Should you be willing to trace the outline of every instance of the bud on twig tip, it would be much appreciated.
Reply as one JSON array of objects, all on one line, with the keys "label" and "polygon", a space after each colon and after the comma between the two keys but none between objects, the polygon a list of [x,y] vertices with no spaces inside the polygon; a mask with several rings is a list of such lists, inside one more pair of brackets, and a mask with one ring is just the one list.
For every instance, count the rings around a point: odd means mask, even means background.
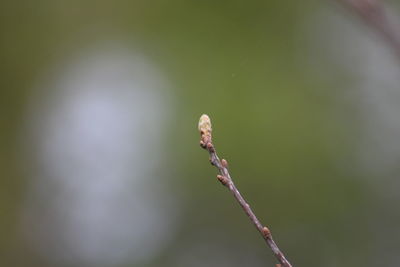
[{"label": "bud on twig tip", "polygon": [[203,134],[210,135],[212,130],[211,123],[211,121],[208,115],[204,114],[200,117],[198,127],[199,131]]}]

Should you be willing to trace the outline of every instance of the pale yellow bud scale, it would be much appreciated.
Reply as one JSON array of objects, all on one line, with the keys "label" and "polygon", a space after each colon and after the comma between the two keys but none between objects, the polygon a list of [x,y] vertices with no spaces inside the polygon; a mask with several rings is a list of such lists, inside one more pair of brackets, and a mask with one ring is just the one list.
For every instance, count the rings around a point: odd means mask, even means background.
[{"label": "pale yellow bud scale", "polygon": [[208,115],[204,114],[200,117],[200,118],[198,126],[199,131],[204,134],[210,136],[212,131],[211,122],[211,121]]}]

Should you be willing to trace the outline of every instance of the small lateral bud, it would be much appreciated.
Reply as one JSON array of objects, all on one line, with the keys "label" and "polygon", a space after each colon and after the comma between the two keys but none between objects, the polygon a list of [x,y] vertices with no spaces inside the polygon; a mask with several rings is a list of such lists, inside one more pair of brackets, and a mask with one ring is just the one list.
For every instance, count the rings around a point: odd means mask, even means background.
[{"label": "small lateral bud", "polygon": [[268,228],[264,226],[262,230],[264,236],[266,237],[270,237],[271,234],[269,229]]},{"label": "small lateral bud", "polygon": [[226,159],[222,159],[221,161],[221,165],[226,168],[228,167],[228,163]]},{"label": "small lateral bud", "polygon": [[217,179],[224,185],[226,186],[228,182],[228,180],[225,176],[219,175],[217,175]]},{"label": "small lateral bud", "polygon": [[202,148],[206,148],[206,145],[203,140],[200,140],[200,145]]},{"label": "small lateral bud", "polygon": [[210,142],[208,142],[206,146],[206,149],[210,152],[215,152],[215,150],[213,144]]}]

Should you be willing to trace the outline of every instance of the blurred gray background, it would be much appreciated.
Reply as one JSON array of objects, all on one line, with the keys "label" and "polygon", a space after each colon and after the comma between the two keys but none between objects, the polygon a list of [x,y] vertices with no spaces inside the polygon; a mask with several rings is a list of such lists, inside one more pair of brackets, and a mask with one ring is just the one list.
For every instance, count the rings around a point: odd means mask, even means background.
[{"label": "blurred gray background", "polygon": [[[209,114],[213,122],[214,142],[221,157],[227,158],[235,182],[262,222],[269,226],[275,239],[294,266],[400,266],[400,213],[398,208],[400,181],[400,63],[388,45],[355,15],[335,1],[154,1],[0,1],[0,266],[108,266],[112,267],[161,266],[274,266],[275,262],[271,252],[227,190],[215,180],[216,170],[210,166],[206,152],[200,149],[197,122],[202,113]],[[391,14],[400,14],[399,1],[388,2]]]}]

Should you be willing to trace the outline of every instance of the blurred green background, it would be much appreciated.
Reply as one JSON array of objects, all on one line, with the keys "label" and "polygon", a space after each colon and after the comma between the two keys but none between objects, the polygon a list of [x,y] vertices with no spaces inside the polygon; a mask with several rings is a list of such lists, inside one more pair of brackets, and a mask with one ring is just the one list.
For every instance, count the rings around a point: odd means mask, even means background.
[{"label": "blurred green background", "polygon": [[[235,182],[262,222],[269,226],[278,244],[294,266],[396,266],[400,264],[400,213],[395,205],[399,202],[400,118],[400,65],[389,47],[351,12],[334,1],[154,1],[0,1],[0,84],[0,266],[274,266],[275,259],[228,191],[215,180],[216,170],[210,166],[206,152],[200,149],[197,122],[201,114],[208,113],[213,121],[214,141],[220,156],[227,159]],[[394,14],[399,13],[399,3],[392,0],[390,7]]]}]

